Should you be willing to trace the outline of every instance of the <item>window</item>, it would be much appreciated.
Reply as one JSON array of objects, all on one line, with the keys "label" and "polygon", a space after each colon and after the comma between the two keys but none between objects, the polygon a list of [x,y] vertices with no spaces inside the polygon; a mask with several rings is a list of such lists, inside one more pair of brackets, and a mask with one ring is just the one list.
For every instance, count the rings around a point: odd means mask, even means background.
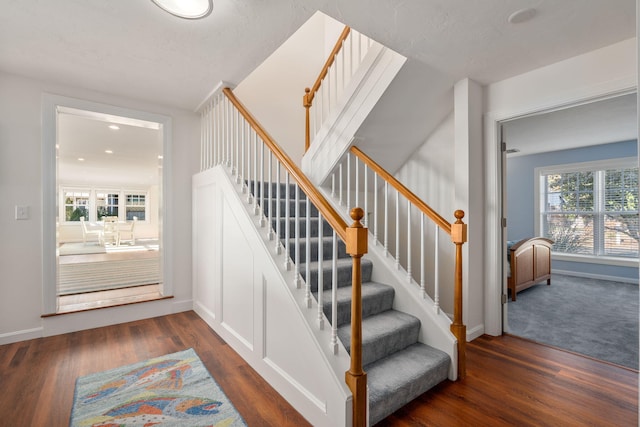
[{"label": "window", "polygon": [[90,191],[80,191],[64,190],[64,215],[65,221],[79,221],[82,216],[87,220],[89,220],[89,207]]},{"label": "window", "polygon": [[102,220],[103,217],[110,216],[119,218],[119,220],[133,221],[134,216],[140,221],[145,221],[146,217],[148,196],[146,192],[138,190],[125,189],[121,190],[109,190],[90,188],[63,188],[61,192],[63,199],[60,205],[60,215],[64,217],[64,221],[79,221],[81,217],[85,217],[85,220],[93,222]]},{"label": "window", "polygon": [[143,221],[145,220],[146,206],[146,194],[126,194],[126,220],[131,222],[135,216],[137,219]]},{"label": "window", "polygon": [[96,204],[97,206],[96,217],[98,220],[106,216],[113,216],[118,217],[118,212],[119,196],[117,193],[105,192],[98,191],[96,194]]},{"label": "window", "polygon": [[638,168],[635,158],[556,166],[537,169],[540,186],[540,227],[543,235],[555,241],[553,252],[588,256],[634,258],[638,257],[639,226],[638,207]]}]

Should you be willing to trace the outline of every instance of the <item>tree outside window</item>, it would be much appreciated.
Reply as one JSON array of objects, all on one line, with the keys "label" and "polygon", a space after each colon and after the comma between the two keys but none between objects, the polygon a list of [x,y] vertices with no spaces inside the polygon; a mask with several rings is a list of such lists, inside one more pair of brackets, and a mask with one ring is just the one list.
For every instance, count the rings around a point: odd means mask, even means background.
[{"label": "tree outside window", "polygon": [[89,210],[89,205],[90,193],[87,191],[70,191],[68,190],[64,192],[64,201],[65,221],[80,221],[80,218],[83,217],[88,220]]},{"label": "tree outside window", "polygon": [[[560,166],[557,170],[542,172],[540,176],[543,187],[543,204],[540,209],[543,234],[554,241],[554,252],[598,256],[638,258],[639,227],[638,212],[638,167],[603,167],[585,170],[584,166],[572,165],[564,165],[564,172]],[[579,170],[569,170],[577,166]]]}]

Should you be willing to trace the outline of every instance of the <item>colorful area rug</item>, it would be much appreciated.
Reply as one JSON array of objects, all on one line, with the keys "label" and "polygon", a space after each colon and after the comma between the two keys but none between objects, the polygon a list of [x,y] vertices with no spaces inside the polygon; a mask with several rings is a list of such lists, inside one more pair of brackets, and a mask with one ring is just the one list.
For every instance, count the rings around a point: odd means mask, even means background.
[{"label": "colorful area rug", "polygon": [[189,427],[194,426],[228,427],[246,426],[245,422],[210,375],[192,348],[184,351],[152,359],[135,364],[77,378],[70,427],[92,426],[99,427],[152,426],[166,427],[171,426]]}]

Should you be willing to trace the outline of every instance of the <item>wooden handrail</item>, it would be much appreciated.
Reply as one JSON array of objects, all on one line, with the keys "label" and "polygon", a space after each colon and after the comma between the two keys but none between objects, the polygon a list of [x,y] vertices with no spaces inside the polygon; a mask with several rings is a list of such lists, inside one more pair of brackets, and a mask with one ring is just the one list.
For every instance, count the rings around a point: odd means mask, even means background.
[{"label": "wooden handrail", "polygon": [[290,158],[261,126],[257,121],[247,110],[244,106],[235,96],[230,88],[226,88],[222,91],[238,110],[273,153],[280,161],[291,175],[298,183],[300,187],[336,232],[343,242],[346,242],[347,236],[347,224],[329,203],[318,191],[306,176],[301,171]]},{"label": "wooden handrail", "polygon": [[419,209],[440,227],[451,236],[451,240],[455,245],[454,296],[454,317],[450,329],[458,341],[457,345],[458,353],[458,372],[459,378],[464,378],[466,374],[466,327],[463,322],[463,307],[462,246],[467,240],[467,225],[462,220],[465,214],[461,209],[454,212],[456,220],[454,224],[449,223],[395,178],[357,147],[353,146],[349,150],[364,163],[379,175],[415,206]]},{"label": "wooden handrail", "polygon": [[312,104],[314,98],[316,93],[319,89],[329,69],[335,60],[336,55],[337,55],[341,48],[343,43],[348,36],[350,32],[350,26],[345,26],[335,45],[323,67],[318,77],[315,82],[311,88],[309,93],[307,96],[307,100],[309,104]]},{"label": "wooden handrail", "polygon": [[368,244],[368,230],[362,226],[360,221],[364,215],[364,211],[358,207],[354,208],[350,214],[354,222],[350,227],[340,216],[280,147],[238,100],[229,88],[224,88],[223,92],[286,169],[297,182],[299,186],[345,243],[347,251],[353,258],[352,280],[351,337],[351,363],[350,368],[345,374],[345,380],[353,395],[353,427],[366,427],[367,399],[367,377],[362,365],[362,303],[361,288],[362,282],[361,257],[367,252]]},{"label": "wooden handrail", "polygon": [[447,221],[424,202],[410,190],[368,156],[356,146],[352,146],[350,151],[379,175],[393,187],[402,195],[426,215],[448,234],[451,235],[451,224]]},{"label": "wooden handrail", "polygon": [[311,88],[305,88],[305,94],[303,97],[303,106],[305,109],[305,122],[306,126],[305,131],[305,153],[310,148],[310,107],[312,106],[315,96],[328,72],[343,44],[350,32],[350,27],[345,26],[333,49],[323,67],[318,77]]}]

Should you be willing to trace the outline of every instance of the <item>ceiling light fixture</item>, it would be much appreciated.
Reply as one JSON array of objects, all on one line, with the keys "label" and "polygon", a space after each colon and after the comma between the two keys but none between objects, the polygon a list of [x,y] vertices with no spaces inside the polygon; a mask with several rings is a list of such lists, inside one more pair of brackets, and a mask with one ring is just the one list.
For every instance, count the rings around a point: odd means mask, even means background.
[{"label": "ceiling light fixture", "polygon": [[212,11],[213,7],[212,0],[150,0],[162,9],[171,14],[178,17],[188,19],[200,19],[209,15]]},{"label": "ceiling light fixture", "polygon": [[106,152],[105,153],[109,154],[113,154],[113,151],[108,149],[104,151]]},{"label": "ceiling light fixture", "polygon": [[119,130],[120,128],[120,127],[114,124],[112,124],[108,126],[110,129],[115,130]]},{"label": "ceiling light fixture", "polygon": [[85,161],[85,159],[83,158],[79,158],[76,160],[83,162],[81,161]]}]

